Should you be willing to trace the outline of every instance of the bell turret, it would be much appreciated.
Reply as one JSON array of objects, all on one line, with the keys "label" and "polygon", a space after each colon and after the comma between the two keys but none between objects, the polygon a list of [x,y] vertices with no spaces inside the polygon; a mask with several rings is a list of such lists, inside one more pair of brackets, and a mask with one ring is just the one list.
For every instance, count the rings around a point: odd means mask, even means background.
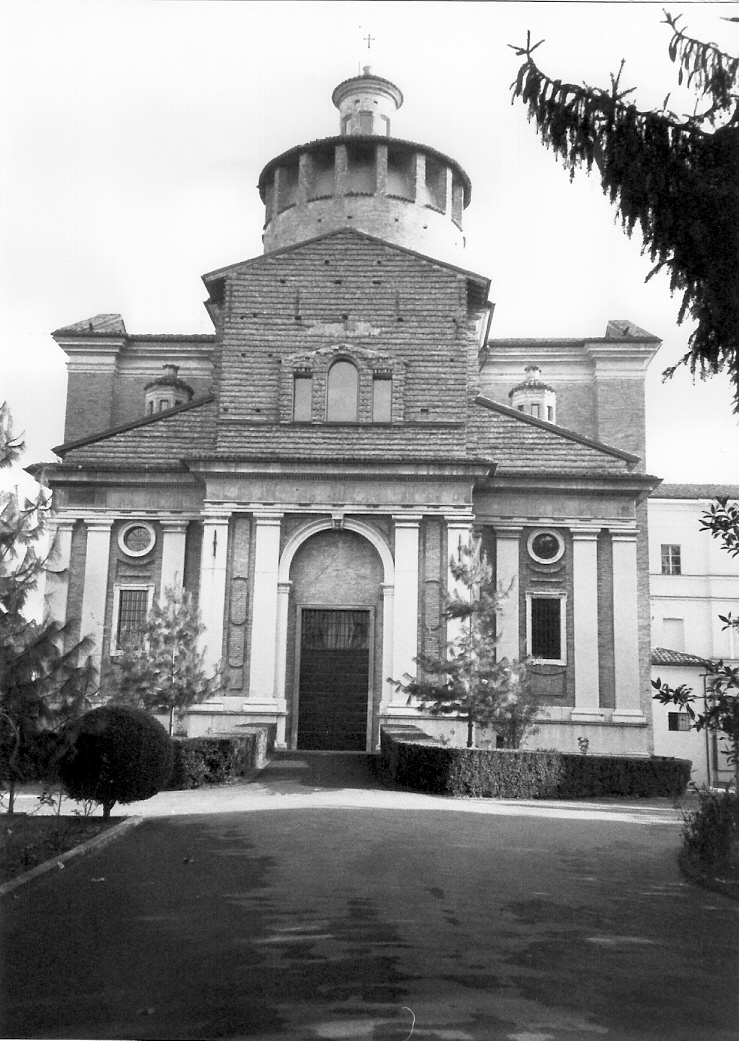
[{"label": "bell turret", "polygon": [[509,393],[512,407],[533,417],[551,422],[556,422],[556,393],[552,387],[544,383],[541,379],[541,370],[537,365],[531,364],[524,369],[525,375],[524,381],[513,388]]}]

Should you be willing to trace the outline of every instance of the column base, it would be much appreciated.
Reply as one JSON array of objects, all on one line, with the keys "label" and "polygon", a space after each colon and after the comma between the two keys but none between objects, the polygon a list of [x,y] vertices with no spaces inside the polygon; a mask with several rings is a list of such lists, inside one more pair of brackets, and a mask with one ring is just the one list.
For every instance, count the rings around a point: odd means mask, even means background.
[{"label": "column base", "polygon": [[604,710],[596,709],[574,708],[571,713],[570,718],[571,722],[594,723],[602,722],[606,719]]},{"label": "column base", "polygon": [[615,724],[638,725],[646,725],[647,721],[645,714],[639,710],[614,710],[612,716],[611,721]]}]

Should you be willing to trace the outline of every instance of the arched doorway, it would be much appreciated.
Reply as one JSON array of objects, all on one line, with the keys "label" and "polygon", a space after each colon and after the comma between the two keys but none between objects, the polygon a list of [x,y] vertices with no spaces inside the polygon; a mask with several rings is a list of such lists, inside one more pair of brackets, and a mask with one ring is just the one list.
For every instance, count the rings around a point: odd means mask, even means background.
[{"label": "arched doorway", "polygon": [[291,549],[291,559],[282,563],[289,566],[290,598],[286,647],[286,700],[289,740],[292,748],[364,751],[376,740],[376,721],[383,688],[382,666],[385,625],[383,608],[386,562],[366,536],[353,529],[334,530],[328,523],[305,533],[305,537]]}]

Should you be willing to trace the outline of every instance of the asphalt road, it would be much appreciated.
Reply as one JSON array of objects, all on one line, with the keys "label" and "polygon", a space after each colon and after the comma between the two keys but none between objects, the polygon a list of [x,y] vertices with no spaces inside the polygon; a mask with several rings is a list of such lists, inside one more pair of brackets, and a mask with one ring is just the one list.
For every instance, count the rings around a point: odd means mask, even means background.
[{"label": "asphalt road", "polygon": [[[675,867],[680,827],[643,814],[614,820],[612,815],[481,813],[471,802],[427,799],[409,806],[401,795],[372,793],[361,805],[361,786],[371,789],[359,756],[342,782],[339,759],[308,769],[297,760],[280,762],[254,788],[254,810],[246,787],[240,812],[151,817],[116,842],[33,882],[3,900],[2,944],[5,1038],[197,1038],[306,1039],[576,1041],[656,1039],[707,1041],[739,1038],[739,904],[684,883]],[[346,789],[348,805],[321,804],[325,791]]]}]

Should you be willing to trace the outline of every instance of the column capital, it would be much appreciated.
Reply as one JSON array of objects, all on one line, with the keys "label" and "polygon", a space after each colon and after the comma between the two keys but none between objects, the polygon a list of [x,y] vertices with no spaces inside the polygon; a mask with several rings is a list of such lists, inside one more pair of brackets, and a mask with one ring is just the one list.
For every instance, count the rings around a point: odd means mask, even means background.
[{"label": "column capital", "polygon": [[596,541],[601,531],[601,527],[585,526],[574,526],[570,525],[570,532],[573,540],[580,541]]},{"label": "column capital", "polygon": [[395,527],[418,527],[422,519],[423,515],[419,513],[397,514],[393,513],[392,517]]},{"label": "column capital", "polygon": [[202,509],[201,518],[204,523],[227,523],[233,511],[231,504],[225,504],[205,502]]},{"label": "column capital", "polygon": [[176,518],[159,518],[159,522],[163,531],[165,532],[181,532],[186,531],[189,521],[188,519]]},{"label": "column capital", "polygon": [[448,527],[471,527],[475,519],[471,506],[468,511],[456,513],[444,513],[442,515]]},{"label": "column capital", "polygon": [[257,525],[266,527],[271,526],[280,527],[285,511],[269,509],[254,509],[251,514]]},{"label": "column capital", "polygon": [[72,531],[77,521],[78,517],[52,515],[47,521],[51,532]]},{"label": "column capital", "polygon": [[85,524],[88,531],[110,531],[115,519],[114,515],[108,514],[102,515],[86,514],[81,517]]},{"label": "column capital", "polygon": [[277,584],[278,593],[282,595],[289,595],[293,585],[293,581],[287,580],[289,581],[279,581]]},{"label": "column capital", "polygon": [[626,542],[632,542],[636,541],[638,533],[637,528],[609,528],[610,534],[613,541]]},{"label": "column capital", "polygon": [[505,523],[499,524],[497,523],[493,525],[496,538],[519,539],[522,533],[524,525],[520,524],[511,524]]}]

